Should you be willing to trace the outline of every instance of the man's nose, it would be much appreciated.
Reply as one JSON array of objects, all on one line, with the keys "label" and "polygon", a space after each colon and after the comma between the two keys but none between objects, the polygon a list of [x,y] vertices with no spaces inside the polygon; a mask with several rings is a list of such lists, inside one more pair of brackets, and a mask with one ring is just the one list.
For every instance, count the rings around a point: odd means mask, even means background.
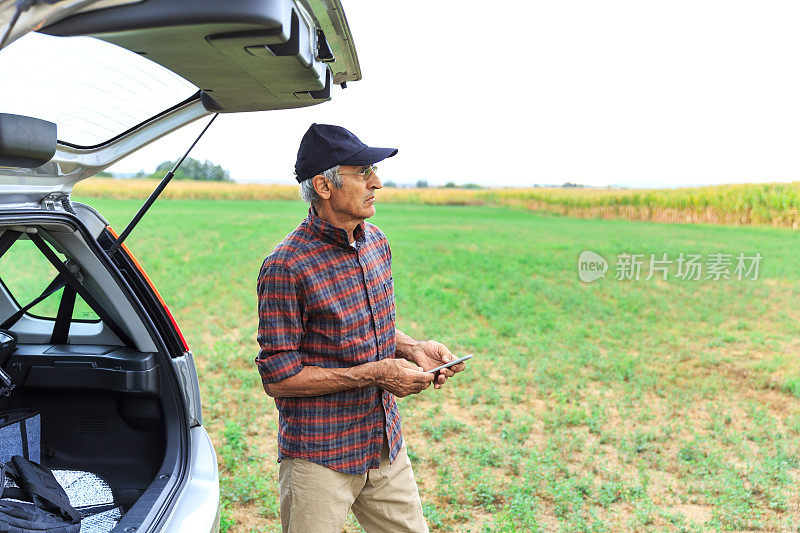
[{"label": "man's nose", "polygon": [[380,179],[375,171],[373,171],[370,175],[370,180],[369,187],[373,189],[378,189],[382,188],[382,183]]}]

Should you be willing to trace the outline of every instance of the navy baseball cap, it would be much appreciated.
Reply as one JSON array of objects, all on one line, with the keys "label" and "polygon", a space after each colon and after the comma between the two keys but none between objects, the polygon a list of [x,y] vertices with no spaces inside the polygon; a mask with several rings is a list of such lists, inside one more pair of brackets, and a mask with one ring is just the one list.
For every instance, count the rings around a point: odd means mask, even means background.
[{"label": "navy baseball cap", "polygon": [[353,165],[357,166],[373,164],[395,155],[399,150],[392,148],[369,147],[361,141],[350,131],[340,126],[313,123],[304,135],[299,146],[295,168],[296,178],[299,183],[337,165]]}]

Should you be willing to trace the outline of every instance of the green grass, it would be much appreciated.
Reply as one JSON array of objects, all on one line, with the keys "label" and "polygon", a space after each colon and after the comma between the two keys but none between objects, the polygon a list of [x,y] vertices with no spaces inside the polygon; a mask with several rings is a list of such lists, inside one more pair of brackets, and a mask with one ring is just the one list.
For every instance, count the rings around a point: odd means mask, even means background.
[{"label": "green grass", "polygon": [[[788,529],[798,527],[800,503],[797,453],[800,442],[800,366],[797,355],[800,236],[789,229],[653,224],[614,220],[574,219],[504,208],[380,204],[374,221],[386,232],[392,244],[398,327],[417,338],[442,340],[456,353],[475,353],[466,371],[444,387],[399,401],[403,424],[429,524],[435,531],[563,531]],[[160,200],[128,241],[167,301],[195,353],[201,380],[205,421],[220,456],[224,531],[259,531],[279,528],[275,454],[276,414],[273,402],[263,393],[253,359],[257,353],[255,280],[263,258],[307,213],[300,202],[192,201]],[[610,259],[621,253],[762,253],[759,281],[615,281],[612,273],[590,285],[577,278],[577,255],[588,248]],[[91,200],[119,231],[140,205],[137,200]]]}]

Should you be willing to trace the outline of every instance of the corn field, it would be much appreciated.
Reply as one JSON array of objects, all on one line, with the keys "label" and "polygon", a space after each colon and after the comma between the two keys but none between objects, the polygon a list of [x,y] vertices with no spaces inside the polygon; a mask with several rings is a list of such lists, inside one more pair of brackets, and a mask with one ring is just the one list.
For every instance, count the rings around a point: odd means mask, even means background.
[{"label": "corn field", "polygon": [[[377,195],[379,202],[421,204],[507,206],[585,218],[615,218],[644,221],[746,225],[765,225],[794,228],[800,227],[800,182],[786,183],[742,184],[673,189],[512,188],[480,189],[436,188],[384,188]],[[298,186],[291,185],[243,184],[195,181],[174,181],[164,190],[163,198],[186,199],[252,200],[298,200]],[[79,183],[75,189],[76,196],[110,198],[146,198],[158,183],[152,179],[125,180],[97,178]]]}]

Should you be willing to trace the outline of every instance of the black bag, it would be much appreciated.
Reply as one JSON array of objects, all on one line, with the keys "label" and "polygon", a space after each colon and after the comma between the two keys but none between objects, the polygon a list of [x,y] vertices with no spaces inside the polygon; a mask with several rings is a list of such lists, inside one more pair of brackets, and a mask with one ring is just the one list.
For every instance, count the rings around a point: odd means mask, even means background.
[{"label": "black bag", "polygon": [[[10,462],[2,466],[0,476],[2,495],[0,502],[0,532],[19,533],[80,533],[81,514],[69,504],[69,497],[48,468],[15,455]],[[6,486],[6,478],[12,479],[18,488]]]}]

